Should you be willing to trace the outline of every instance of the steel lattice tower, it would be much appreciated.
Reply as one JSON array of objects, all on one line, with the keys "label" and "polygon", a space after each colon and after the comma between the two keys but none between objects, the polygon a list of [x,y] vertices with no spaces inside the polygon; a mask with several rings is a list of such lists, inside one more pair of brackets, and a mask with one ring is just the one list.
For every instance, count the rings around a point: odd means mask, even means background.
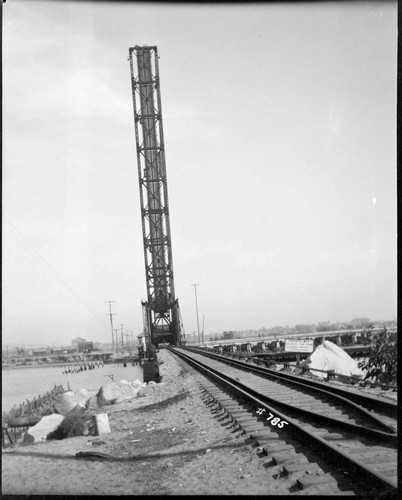
[{"label": "steel lattice tower", "polygon": [[147,302],[142,302],[144,317],[144,333],[155,346],[164,341],[177,345],[181,345],[182,331],[178,301],[175,297],[170,224],[163,129],[157,46],[136,46],[129,48],[129,56],[131,75],[138,171],[146,277],[147,293]]}]

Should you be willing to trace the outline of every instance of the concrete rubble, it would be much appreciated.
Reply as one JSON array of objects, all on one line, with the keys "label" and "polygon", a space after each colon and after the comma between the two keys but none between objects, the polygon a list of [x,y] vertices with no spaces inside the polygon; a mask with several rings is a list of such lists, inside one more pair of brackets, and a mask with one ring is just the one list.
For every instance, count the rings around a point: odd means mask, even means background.
[{"label": "concrete rubble", "polygon": [[146,384],[138,381],[137,380],[131,383],[124,380],[117,382],[113,382],[102,386],[99,391],[97,395],[98,405],[109,404],[113,404],[121,402],[125,400],[131,399],[137,396],[137,394],[141,388],[146,386]]},{"label": "concrete rubble", "polygon": [[[45,441],[48,435],[59,429],[63,421],[66,417],[71,419],[72,417],[83,418],[87,416],[88,424],[94,427],[98,435],[110,433],[109,418],[108,413],[102,413],[95,415],[87,413],[91,410],[96,410],[105,405],[112,405],[137,398],[144,398],[155,393],[156,389],[164,384],[157,384],[152,381],[147,384],[137,379],[131,382],[126,380],[122,380],[106,384],[101,386],[98,392],[81,389],[66,392],[59,395],[54,405],[54,409],[56,413],[44,417],[34,426],[28,429],[24,436],[24,444],[32,444]],[[84,434],[85,435],[89,434],[86,424]]]},{"label": "concrete rubble", "polygon": [[79,389],[74,391],[68,391],[59,395],[55,403],[54,404],[54,408],[56,412],[62,415],[66,415],[73,410],[78,404],[85,405],[87,400],[94,394],[86,389]]},{"label": "concrete rubble", "polygon": [[143,397],[151,395],[154,391],[152,387],[153,386],[148,386],[140,389],[137,394],[137,397]]},{"label": "concrete rubble", "polygon": [[32,444],[46,441],[48,435],[57,429],[64,419],[64,415],[54,414],[50,414],[52,415],[45,416],[34,426],[29,428],[26,432],[23,439],[24,444]]},{"label": "concrete rubble", "polygon": [[103,413],[95,416],[97,435],[101,435],[110,433],[111,432],[108,415],[107,413]]}]

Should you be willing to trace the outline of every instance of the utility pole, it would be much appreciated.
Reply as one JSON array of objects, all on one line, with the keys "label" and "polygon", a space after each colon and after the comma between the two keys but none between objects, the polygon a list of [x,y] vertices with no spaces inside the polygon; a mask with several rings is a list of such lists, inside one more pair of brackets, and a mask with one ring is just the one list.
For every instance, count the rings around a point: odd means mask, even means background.
[{"label": "utility pole", "polygon": [[124,324],[119,325],[121,326],[121,341],[122,351],[124,347],[124,335],[123,328]]},{"label": "utility pole", "polygon": [[114,339],[113,332],[113,316],[116,314],[112,314],[111,309],[111,305],[116,301],[107,301],[104,303],[109,303],[109,314],[111,326],[112,340],[112,349],[114,353],[115,351]]},{"label": "utility pole", "polygon": [[203,315],[202,331],[201,337],[202,339],[202,343],[204,343],[204,327],[205,315]]},{"label": "utility pole", "polygon": [[115,329],[114,332],[115,332],[116,344],[116,350],[118,350],[118,329]]},{"label": "utility pole", "polygon": [[199,286],[199,284],[191,284],[191,286],[194,286],[195,293],[196,311],[197,323],[198,341],[199,345],[201,343],[200,340],[200,335],[199,322],[198,309],[197,292],[197,286]]}]

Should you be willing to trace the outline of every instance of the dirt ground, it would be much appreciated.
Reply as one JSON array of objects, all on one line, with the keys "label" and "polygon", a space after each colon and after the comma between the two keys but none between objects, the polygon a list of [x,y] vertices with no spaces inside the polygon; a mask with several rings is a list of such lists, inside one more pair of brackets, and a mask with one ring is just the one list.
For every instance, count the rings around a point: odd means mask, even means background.
[{"label": "dirt ground", "polygon": [[[191,375],[184,371],[166,350],[160,350],[159,358],[163,363],[160,368],[163,383],[157,385],[152,395],[105,407],[100,410],[109,414],[111,433],[99,436],[83,436],[33,445],[16,447],[10,451],[2,453],[2,494],[37,495],[241,495],[288,495],[294,481],[287,479],[276,479],[277,469],[263,467],[267,460],[258,456],[255,448],[245,442],[244,437],[219,422],[201,400],[199,387]],[[105,453],[116,458],[112,461],[100,458],[78,459],[75,454],[89,451]]]}]

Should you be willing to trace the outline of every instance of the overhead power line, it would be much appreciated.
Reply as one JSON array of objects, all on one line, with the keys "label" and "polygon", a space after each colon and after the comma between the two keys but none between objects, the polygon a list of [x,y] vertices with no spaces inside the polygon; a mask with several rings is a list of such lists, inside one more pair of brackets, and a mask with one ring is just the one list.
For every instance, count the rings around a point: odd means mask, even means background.
[{"label": "overhead power line", "polygon": [[89,306],[85,302],[71,287],[52,267],[42,256],[32,245],[27,239],[15,226],[6,216],[6,220],[14,230],[28,246],[33,253],[51,272],[71,293],[75,296],[94,317],[99,321],[106,330],[108,330],[108,328],[105,324]]}]

